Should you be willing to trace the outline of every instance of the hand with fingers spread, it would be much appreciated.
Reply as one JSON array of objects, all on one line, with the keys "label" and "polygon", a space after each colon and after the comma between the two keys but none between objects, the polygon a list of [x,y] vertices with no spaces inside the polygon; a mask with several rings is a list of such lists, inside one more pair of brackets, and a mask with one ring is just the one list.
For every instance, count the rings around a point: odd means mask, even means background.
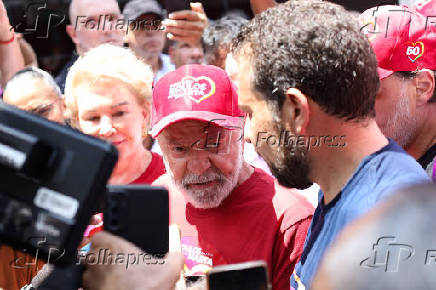
[{"label": "hand with fingers spread", "polygon": [[201,3],[190,3],[191,10],[183,10],[174,12],[168,15],[168,19],[165,20],[161,23],[165,26],[165,30],[168,34],[167,35],[170,40],[182,41],[190,44],[195,45],[199,43],[204,30],[208,24],[208,20],[202,5]]},{"label": "hand with fingers spread", "polygon": [[[126,289],[137,290],[173,290],[183,267],[183,258],[181,253],[168,253],[161,262],[155,264],[147,263],[145,258],[138,261],[127,265],[124,263],[117,263],[118,257],[123,256],[128,259],[129,255],[145,256],[142,250],[131,243],[121,238],[104,231],[94,235],[91,239],[92,247],[88,257],[94,256],[93,262],[89,257],[83,277],[83,286],[84,290],[94,290],[98,289],[111,290]],[[107,258],[112,253],[112,261],[99,260],[99,253],[104,251]]]}]

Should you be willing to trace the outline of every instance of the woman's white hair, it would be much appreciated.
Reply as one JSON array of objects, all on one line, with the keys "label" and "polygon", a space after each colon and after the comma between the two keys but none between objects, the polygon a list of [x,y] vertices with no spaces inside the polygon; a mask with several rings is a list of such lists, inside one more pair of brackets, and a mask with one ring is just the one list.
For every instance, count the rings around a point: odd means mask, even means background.
[{"label": "woman's white hair", "polygon": [[71,118],[72,125],[77,126],[76,122],[78,113],[77,104],[77,92],[79,88],[87,87],[91,87],[97,82],[103,80],[111,80],[123,82],[135,96],[140,106],[144,107],[148,112],[150,109],[152,89],[153,73],[149,65],[138,59],[130,49],[118,47],[110,44],[103,44],[90,50],[83,56],[78,59],[71,67],[66,78],[65,91],[65,99],[68,112]]}]

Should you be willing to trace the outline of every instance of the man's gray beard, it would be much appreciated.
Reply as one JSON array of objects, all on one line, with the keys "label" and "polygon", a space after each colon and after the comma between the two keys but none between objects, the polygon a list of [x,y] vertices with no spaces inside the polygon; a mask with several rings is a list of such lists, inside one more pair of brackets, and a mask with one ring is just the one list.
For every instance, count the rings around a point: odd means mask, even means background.
[{"label": "man's gray beard", "polygon": [[[211,208],[217,208],[231,193],[235,188],[238,182],[239,176],[243,161],[242,153],[240,151],[238,155],[239,157],[237,163],[233,172],[227,176],[214,167],[209,168],[205,173],[199,175],[192,173],[186,173],[181,181],[175,181],[174,177],[165,159],[164,162],[167,172],[169,172],[174,182],[179,189],[186,192],[188,201],[190,203],[196,208],[206,209]],[[216,185],[205,190],[195,190],[189,188],[189,184],[196,183],[202,183],[213,180],[217,181]]]},{"label": "man's gray beard", "polygon": [[405,92],[402,92],[398,102],[392,110],[392,114],[387,120],[385,124],[382,129],[382,131],[386,136],[391,138],[398,143],[401,147],[406,148],[412,143],[416,132],[417,122],[416,117],[411,115],[409,103],[409,99]]}]

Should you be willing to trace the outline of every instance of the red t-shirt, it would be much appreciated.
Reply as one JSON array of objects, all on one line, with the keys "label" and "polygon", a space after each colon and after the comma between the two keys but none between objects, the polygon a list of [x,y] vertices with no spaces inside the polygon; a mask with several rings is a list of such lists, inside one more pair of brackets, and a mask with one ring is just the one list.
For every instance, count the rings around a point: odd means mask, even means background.
[{"label": "red t-shirt", "polygon": [[314,209],[310,203],[295,190],[286,189],[278,185],[275,179],[257,167],[251,177],[236,188],[223,202],[217,209],[198,209],[187,203],[183,195],[176,187],[168,174],[163,175],[152,184],[166,186],[170,193],[170,223],[177,223],[181,230],[183,252],[187,269],[186,275],[199,275],[215,265],[238,263],[255,260],[263,260],[267,262],[273,289],[278,290],[290,290],[290,276],[302,252],[306,236]]},{"label": "red t-shirt", "polygon": [[155,180],[166,172],[162,156],[156,153],[152,152],[152,159],[149,165],[144,173],[134,181],[130,183],[132,184],[152,184]]}]

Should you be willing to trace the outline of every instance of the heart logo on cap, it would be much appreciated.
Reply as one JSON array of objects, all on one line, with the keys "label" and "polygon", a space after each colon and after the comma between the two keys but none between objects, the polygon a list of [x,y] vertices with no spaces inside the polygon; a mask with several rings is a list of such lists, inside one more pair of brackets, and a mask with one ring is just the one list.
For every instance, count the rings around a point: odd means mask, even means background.
[{"label": "heart logo on cap", "polygon": [[[181,81],[185,80],[186,81],[192,80],[193,81],[192,86],[193,90],[193,94],[189,94],[190,98],[195,102],[198,104],[211,96],[215,93],[216,89],[215,82],[211,79],[209,77],[203,76],[197,77],[193,77],[189,76],[191,77],[186,77]],[[209,86],[209,90],[206,94],[207,86],[208,84]],[[199,87],[199,90],[195,89]]]},{"label": "heart logo on cap", "polygon": [[198,104],[211,96],[215,94],[216,88],[215,82],[211,78],[204,76],[196,77],[188,76],[185,77],[179,82],[171,84],[169,88],[169,94],[168,99],[176,99],[188,97],[193,101]]},{"label": "heart logo on cap", "polygon": [[410,61],[413,62],[414,62],[421,57],[424,53],[424,46],[423,42],[419,41],[417,42],[409,42],[409,44],[407,47],[406,54]]}]

